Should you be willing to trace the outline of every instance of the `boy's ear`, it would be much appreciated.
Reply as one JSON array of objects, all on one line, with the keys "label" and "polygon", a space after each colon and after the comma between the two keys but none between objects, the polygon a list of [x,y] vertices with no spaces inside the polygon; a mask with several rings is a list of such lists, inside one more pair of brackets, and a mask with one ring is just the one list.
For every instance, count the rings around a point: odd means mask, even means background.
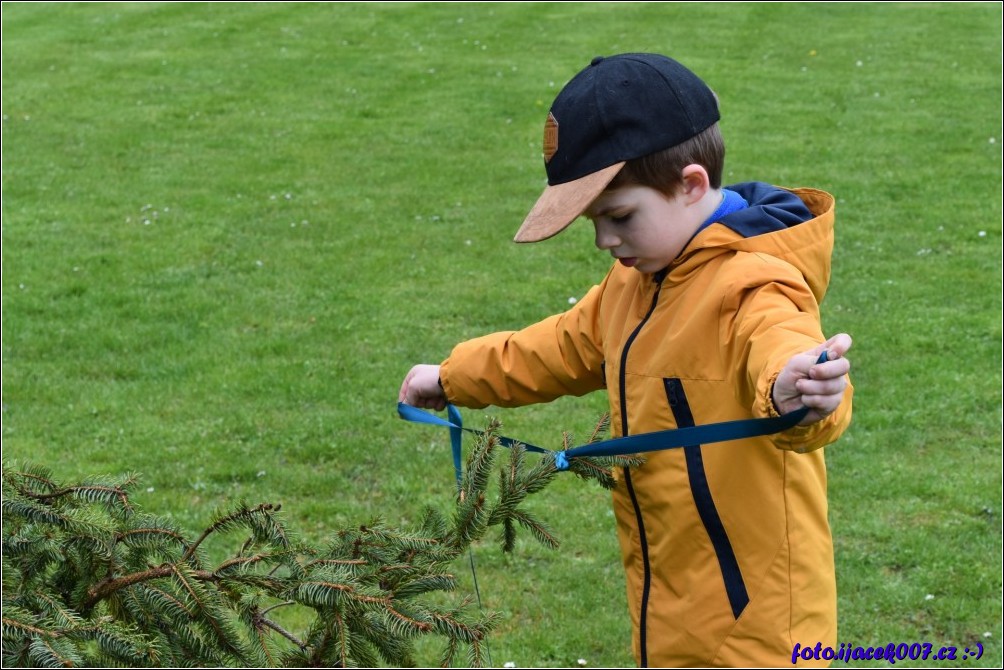
[{"label": "boy's ear", "polygon": [[683,168],[681,173],[683,181],[682,195],[683,195],[687,204],[691,204],[700,200],[710,189],[710,179],[706,170],[703,166],[696,164],[690,164]]}]

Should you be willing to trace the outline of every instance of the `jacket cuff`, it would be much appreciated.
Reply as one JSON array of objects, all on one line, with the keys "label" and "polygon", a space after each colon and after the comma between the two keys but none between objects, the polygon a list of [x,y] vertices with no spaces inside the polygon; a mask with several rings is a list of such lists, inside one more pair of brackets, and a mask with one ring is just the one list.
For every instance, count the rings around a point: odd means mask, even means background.
[{"label": "jacket cuff", "polygon": [[452,403],[452,395],[449,388],[448,377],[446,368],[448,364],[448,358],[440,363],[440,375],[438,379],[438,384],[443,391],[447,399],[447,401]]},{"label": "jacket cuff", "polygon": [[[808,453],[824,445],[814,443],[814,439],[821,430],[825,420],[811,424],[795,426],[772,436],[772,440],[776,448],[801,453]],[[760,399],[761,410],[769,417],[776,418],[782,416],[773,400],[773,391],[775,383],[781,371],[779,370],[770,376],[766,385],[766,391]]]},{"label": "jacket cuff", "polygon": [[767,415],[772,418],[776,418],[781,416],[773,400],[773,391],[776,380],[780,373],[779,371],[773,374],[769,379],[766,390],[766,395],[763,400],[763,404],[766,410]]}]

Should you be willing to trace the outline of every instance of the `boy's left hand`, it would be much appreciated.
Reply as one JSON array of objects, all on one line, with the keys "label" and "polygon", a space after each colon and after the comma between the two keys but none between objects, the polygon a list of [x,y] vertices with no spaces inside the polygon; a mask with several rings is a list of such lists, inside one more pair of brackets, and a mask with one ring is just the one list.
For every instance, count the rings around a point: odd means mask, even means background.
[{"label": "boy's left hand", "polygon": [[[848,334],[842,333],[832,337],[824,343],[807,352],[793,356],[788,362],[775,381],[772,391],[772,400],[777,411],[782,414],[797,410],[802,406],[810,407],[810,411],[798,425],[811,424],[831,414],[839,406],[848,383],[846,376],[850,368],[850,361],[844,357],[853,342]],[[821,363],[815,363],[825,349],[828,361]]]}]

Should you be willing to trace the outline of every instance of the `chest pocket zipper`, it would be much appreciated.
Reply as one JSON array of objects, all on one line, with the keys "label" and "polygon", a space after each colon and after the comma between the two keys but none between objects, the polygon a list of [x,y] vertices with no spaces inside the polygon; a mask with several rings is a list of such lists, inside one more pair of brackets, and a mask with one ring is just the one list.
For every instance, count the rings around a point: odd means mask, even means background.
[{"label": "chest pocket zipper", "polygon": [[[704,466],[701,444],[684,448],[690,488],[700,517],[715,551],[722,575],[725,588],[735,620],[739,618],[749,601],[748,595],[738,562],[717,510],[707,479]],[[674,378],[667,378],[664,382],[667,398],[678,428],[690,427],[695,425],[690,406],[685,394],[681,380]]]}]

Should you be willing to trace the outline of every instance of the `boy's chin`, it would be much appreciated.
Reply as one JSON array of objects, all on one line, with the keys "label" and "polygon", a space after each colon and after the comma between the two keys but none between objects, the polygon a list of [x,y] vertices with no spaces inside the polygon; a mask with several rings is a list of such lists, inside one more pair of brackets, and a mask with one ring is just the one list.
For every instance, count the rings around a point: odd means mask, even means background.
[{"label": "boy's chin", "polygon": [[647,274],[654,274],[664,269],[669,264],[655,260],[648,260],[636,259],[635,263],[630,267],[639,272]]}]

